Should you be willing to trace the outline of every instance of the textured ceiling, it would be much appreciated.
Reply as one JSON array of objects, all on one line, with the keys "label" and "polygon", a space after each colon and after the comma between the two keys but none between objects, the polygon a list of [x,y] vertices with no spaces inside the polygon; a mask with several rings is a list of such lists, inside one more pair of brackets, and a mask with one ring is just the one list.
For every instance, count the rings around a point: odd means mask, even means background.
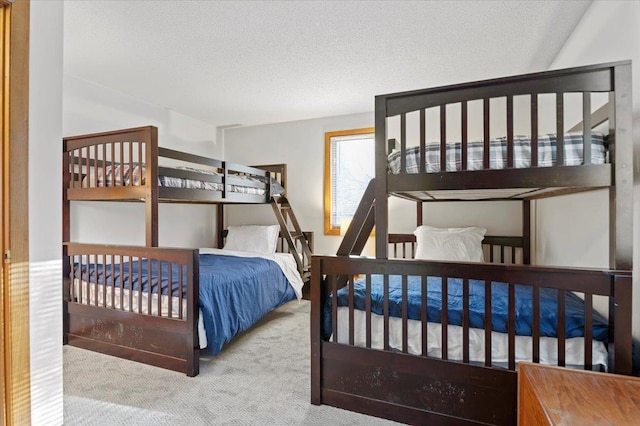
[{"label": "textured ceiling", "polygon": [[64,72],[216,125],[244,124],[250,125],[373,111],[374,95],[542,70],[547,68],[591,3],[580,1],[406,1],[249,1],[68,1],[64,5]]}]

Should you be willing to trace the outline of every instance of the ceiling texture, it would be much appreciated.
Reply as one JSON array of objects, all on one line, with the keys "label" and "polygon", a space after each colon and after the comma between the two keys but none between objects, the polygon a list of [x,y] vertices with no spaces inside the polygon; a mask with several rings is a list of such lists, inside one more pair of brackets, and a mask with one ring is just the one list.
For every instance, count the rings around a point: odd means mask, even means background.
[{"label": "ceiling texture", "polygon": [[217,126],[261,124],[374,111],[374,95],[539,71],[547,69],[589,6],[588,1],[218,1],[67,0],[64,4],[64,73],[107,87],[159,106],[171,109]]}]

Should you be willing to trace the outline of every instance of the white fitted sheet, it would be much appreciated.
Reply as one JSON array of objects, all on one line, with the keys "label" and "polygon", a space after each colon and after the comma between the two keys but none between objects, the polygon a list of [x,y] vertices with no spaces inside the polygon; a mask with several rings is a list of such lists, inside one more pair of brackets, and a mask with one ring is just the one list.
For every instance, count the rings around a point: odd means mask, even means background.
[{"label": "white fitted sheet", "polygon": [[[492,361],[493,366],[508,366],[508,334],[492,331],[491,343]],[[584,337],[565,339],[565,365],[580,368],[584,366]],[[471,363],[485,363],[484,329],[469,328],[469,359]],[[455,325],[448,325],[448,360],[462,361],[463,349],[462,341],[463,327]],[[408,353],[418,355],[422,354],[422,321],[408,319],[407,323],[408,337]],[[429,322],[427,328],[428,357],[442,358],[441,337],[442,324]],[[558,338],[540,337],[540,364],[557,365]],[[384,317],[371,312],[371,347],[375,349],[384,349]],[[354,345],[366,347],[366,312],[354,309]],[[532,363],[532,336],[515,336],[516,362],[524,361]],[[389,346],[397,350],[402,350],[402,318],[389,317]],[[338,343],[349,344],[349,307],[338,307]],[[592,340],[592,366],[600,365],[606,372],[608,356],[605,345],[601,342]]]},{"label": "white fitted sheet", "polygon": [[[129,311],[129,295],[130,291],[126,288],[122,290],[118,287],[106,286],[106,308],[124,311]],[[99,283],[96,290],[96,284],[82,281],[82,295],[81,304],[96,304],[96,291],[97,293],[97,302],[98,306],[103,306],[105,288]],[[131,312],[145,314],[149,314],[148,306],[149,298],[148,293],[144,292],[141,293],[134,290],[132,296]],[[207,347],[207,340],[202,317],[202,312],[198,308],[198,330],[199,346],[202,350]],[[172,313],[171,318],[179,318],[179,308],[180,298],[176,297],[171,297]],[[151,306],[151,316],[158,316],[158,294],[152,294]],[[168,295],[162,295],[161,305],[162,307],[161,317],[168,318]],[[74,296],[79,298],[79,289],[80,279],[74,279]],[[186,299],[182,299],[182,315],[186,317]],[[142,309],[139,311],[139,296],[142,300]],[[112,291],[114,291],[114,302],[112,306]],[[121,291],[122,293],[122,307],[121,304]]]}]

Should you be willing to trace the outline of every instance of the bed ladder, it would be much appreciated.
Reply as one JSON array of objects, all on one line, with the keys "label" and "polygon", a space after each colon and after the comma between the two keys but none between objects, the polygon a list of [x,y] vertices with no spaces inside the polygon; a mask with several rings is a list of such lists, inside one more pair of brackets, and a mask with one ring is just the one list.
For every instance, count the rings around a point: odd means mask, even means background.
[{"label": "bed ladder", "polygon": [[371,179],[355,212],[351,222],[337,251],[336,255],[340,256],[361,255],[368,238],[372,233],[375,222],[375,179]]},{"label": "bed ladder", "polygon": [[275,196],[271,198],[270,203],[280,226],[281,234],[286,241],[289,247],[289,251],[293,256],[296,262],[303,281],[306,282],[310,280],[310,263],[312,254],[309,242],[305,233],[302,231],[298,221],[288,200],[285,196]]}]

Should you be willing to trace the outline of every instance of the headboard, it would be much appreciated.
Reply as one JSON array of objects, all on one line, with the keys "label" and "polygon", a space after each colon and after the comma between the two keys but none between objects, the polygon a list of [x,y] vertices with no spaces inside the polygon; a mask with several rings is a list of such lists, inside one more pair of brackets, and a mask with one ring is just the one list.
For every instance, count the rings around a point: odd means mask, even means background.
[{"label": "headboard", "polygon": [[[494,263],[523,264],[523,256],[524,238],[511,236],[485,236],[482,242],[485,262]],[[413,259],[416,247],[416,236],[413,234],[398,234],[388,234],[390,258]]]}]

